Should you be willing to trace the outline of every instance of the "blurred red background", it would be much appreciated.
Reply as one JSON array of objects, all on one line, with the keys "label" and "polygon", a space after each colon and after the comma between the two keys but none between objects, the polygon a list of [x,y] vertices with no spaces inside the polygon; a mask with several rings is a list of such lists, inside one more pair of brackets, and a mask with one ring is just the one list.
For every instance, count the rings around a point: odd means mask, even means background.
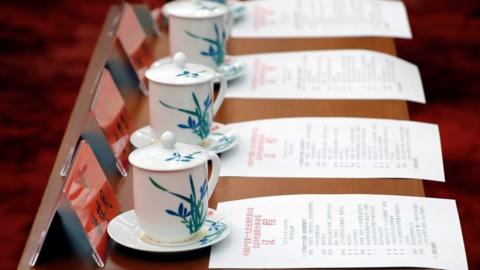
[{"label": "blurred red background", "polygon": [[[60,142],[102,24],[109,6],[117,1],[99,1],[61,0],[43,1],[27,0],[21,1],[5,0],[0,3],[0,121],[1,125],[0,142],[0,170],[3,176],[0,182],[0,219],[2,226],[0,233],[0,269],[16,268],[55,159]],[[433,197],[452,198],[457,200],[470,269],[480,269],[480,237],[478,231],[480,224],[480,102],[480,0],[448,1],[405,0],[414,37],[412,40],[397,40],[398,56],[418,65],[421,71],[428,104],[409,104],[412,119],[440,124],[447,183],[424,182],[427,195]]]}]

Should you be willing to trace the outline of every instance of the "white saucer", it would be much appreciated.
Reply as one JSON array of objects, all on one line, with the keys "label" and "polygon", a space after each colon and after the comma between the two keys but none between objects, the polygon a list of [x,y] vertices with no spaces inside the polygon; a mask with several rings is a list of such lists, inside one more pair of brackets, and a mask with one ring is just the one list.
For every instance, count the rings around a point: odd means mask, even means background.
[{"label": "white saucer", "polygon": [[[235,134],[234,130],[228,126],[220,123],[214,122],[211,128],[211,133],[205,141],[205,144],[201,146],[210,151],[212,151],[218,154],[229,150],[238,144],[238,139]],[[135,131],[130,137],[130,142],[134,147],[139,148],[152,144],[159,143],[159,139],[154,135],[150,125],[149,125]]]},{"label": "white saucer", "polygon": [[[236,0],[228,0],[231,11],[232,11],[234,21],[235,20],[237,20],[245,16],[246,12],[245,4],[240,1]],[[162,9],[162,13],[165,18],[168,18],[168,12],[165,5],[164,6]]]},{"label": "white saucer", "polygon": [[224,64],[219,67],[217,71],[224,74],[228,82],[229,81],[234,80],[244,75],[245,71],[245,64],[231,56],[227,55],[225,59]]},{"label": "white saucer", "polygon": [[[225,58],[224,64],[218,68],[218,72],[225,74],[227,81],[230,81],[236,79],[240,77],[244,74],[245,70],[245,64],[231,56],[227,55]],[[155,61],[151,66],[152,67],[162,66],[163,65],[172,63],[172,58],[169,56]]]},{"label": "white saucer", "polygon": [[205,224],[200,230],[200,236],[188,241],[176,243],[162,243],[143,240],[143,233],[138,224],[137,218],[134,210],[127,211],[115,217],[108,225],[107,230],[110,237],[116,242],[124,246],[137,250],[162,253],[181,252],[199,249],[210,246],[223,240],[231,233],[231,223],[229,219],[218,213],[214,209],[209,209],[207,213],[207,218]]}]

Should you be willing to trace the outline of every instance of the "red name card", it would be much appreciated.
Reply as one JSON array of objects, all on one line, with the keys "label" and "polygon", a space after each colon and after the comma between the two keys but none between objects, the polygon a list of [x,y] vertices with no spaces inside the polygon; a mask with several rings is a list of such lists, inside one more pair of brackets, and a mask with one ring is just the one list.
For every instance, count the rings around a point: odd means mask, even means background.
[{"label": "red name card", "polygon": [[130,4],[126,3],[123,8],[123,10],[117,31],[117,37],[127,56],[131,65],[132,65],[135,70],[140,81],[140,87],[145,94],[148,81],[145,76],[146,71],[153,62],[153,53],[152,48],[142,27],[137,17],[133,8]]},{"label": "red name card", "polygon": [[131,151],[131,147],[129,143],[130,130],[125,103],[110,73],[107,69],[104,69],[96,89],[96,94],[91,106],[90,110],[102,130],[111,149],[117,161],[117,166],[122,175],[126,175],[128,164],[128,155]]},{"label": "red name card", "polygon": [[[83,140],[79,145],[67,178],[65,184],[63,192],[70,203],[83,228],[84,231],[93,249],[94,257],[99,265],[103,267],[103,262],[105,261],[108,243],[107,226],[109,221],[119,214],[120,208],[114,193],[105,175],[88,143]],[[97,260],[101,258],[101,264]]]}]

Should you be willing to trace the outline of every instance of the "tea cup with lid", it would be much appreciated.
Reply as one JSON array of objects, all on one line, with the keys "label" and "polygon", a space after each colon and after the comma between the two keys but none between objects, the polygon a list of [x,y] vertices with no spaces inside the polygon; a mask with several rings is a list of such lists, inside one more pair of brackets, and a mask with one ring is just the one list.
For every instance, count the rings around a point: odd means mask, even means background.
[{"label": "tea cup with lid", "polygon": [[[137,149],[129,155],[129,160],[133,167],[133,190],[134,208],[138,223],[142,231],[140,236],[144,241],[161,245],[188,241],[201,236],[208,209],[208,201],[214,190],[219,177],[220,159],[215,153],[209,152],[198,146],[180,143],[176,143],[175,135],[171,132],[165,132],[161,137],[161,143]],[[210,159],[212,163],[212,171],[209,181],[207,164]]]},{"label": "tea cup with lid", "polygon": [[190,58],[191,62],[205,65],[215,69],[219,68],[225,62],[226,48],[226,44],[228,37],[229,28],[232,22],[230,11],[227,6],[217,2],[198,0],[192,0],[190,1],[175,1],[165,4],[165,10],[167,11],[169,20],[170,52],[173,55],[178,52],[185,52]]},{"label": "tea cup with lid", "polygon": [[[210,133],[213,120],[213,116],[217,113],[223,101],[226,88],[225,76],[208,67],[198,64],[186,63],[186,55],[180,52],[173,57],[173,63],[160,66],[151,67],[145,74],[149,81],[149,107],[150,125],[154,136],[158,138],[166,131],[170,131],[175,132],[178,142],[200,145],[205,142]],[[214,102],[213,100],[213,92],[214,82],[220,80],[220,89]]]}]

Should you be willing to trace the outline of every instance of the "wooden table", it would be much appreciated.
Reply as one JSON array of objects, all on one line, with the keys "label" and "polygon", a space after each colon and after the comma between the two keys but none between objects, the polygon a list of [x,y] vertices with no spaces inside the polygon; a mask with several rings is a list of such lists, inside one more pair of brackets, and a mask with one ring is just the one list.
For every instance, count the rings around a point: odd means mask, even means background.
[{"label": "wooden table", "polygon": [[[299,179],[263,178],[246,180],[238,177],[222,177],[219,182],[210,202],[210,206],[216,208],[217,202],[261,196],[288,194],[344,194],[348,193],[385,194],[424,196],[422,180],[400,179]],[[113,5],[108,14],[86,74],[53,168],[51,175],[19,264],[19,269],[29,269],[28,262],[36,247],[39,237],[47,223],[63,185],[63,178],[60,174],[71,149],[75,146],[84,127],[85,120],[94,91],[97,78],[111,54],[113,42],[112,32],[115,28],[115,22],[121,11],[119,7]],[[396,119],[409,119],[406,102],[401,101],[329,100],[272,100],[226,99],[215,120],[224,123],[269,118],[304,116],[327,116],[366,117]],[[268,40],[250,39],[230,39],[227,52],[232,55],[263,52],[328,49],[368,49],[396,55],[394,40],[387,38],[321,38],[315,39],[272,39]],[[137,252],[110,242],[109,255],[105,269],[208,269],[210,248],[187,253],[162,255]],[[89,255],[73,249],[61,227],[54,223],[46,243],[44,252],[36,268],[43,269],[91,269],[96,267]],[[146,125],[148,120],[147,97],[140,95],[138,91],[124,91],[123,95],[127,103],[127,108],[135,129]],[[133,209],[131,173],[127,178],[123,179],[119,176],[110,177],[110,181],[121,203],[123,210]],[[156,58],[168,55],[168,37],[164,35],[153,40]]]}]

